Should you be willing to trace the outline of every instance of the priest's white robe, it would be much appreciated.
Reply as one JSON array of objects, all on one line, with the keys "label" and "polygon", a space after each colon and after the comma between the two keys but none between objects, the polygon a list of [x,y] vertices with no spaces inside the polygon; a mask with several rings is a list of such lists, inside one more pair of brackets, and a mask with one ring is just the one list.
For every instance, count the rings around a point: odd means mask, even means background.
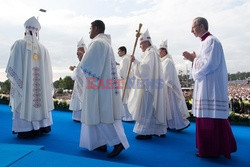
[{"label": "priest's white robe", "polygon": [[[127,74],[130,62],[130,57],[129,55],[125,55],[121,57],[121,61],[118,63],[120,64],[117,69],[118,73],[120,79],[124,80],[124,82],[125,84],[125,80],[127,76],[126,76]],[[133,121],[132,115],[130,113],[127,106],[127,103],[129,95],[131,89],[127,87],[125,91],[124,100],[123,98],[124,114],[125,116],[123,117],[123,121]],[[128,79],[132,78],[132,73],[134,72],[130,71],[130,73]],[[123,85],[124,87],[124,83]]]},{"label": "priest's white robe", "polygon": [[[81,119],[81,109],[82,111],[81,103],[79,99],[77,87],[77,82],[75,81],[74,84],[73,90],[70,102],[69,109],[72,110],[72,119],[76,121],[80,121]],[[81,74],[78,74],[78,76],[82,76],[83,74],[84,73],[80,70],[77,70],[77,68],[80,68],[79,63],[78,65],[74,71],[72,77],[73,80],[75,80],[76,80],[77,72]]]},{"label": "priest's white robe", "polygon": [[43,45],[39,43],[36,38],[31,36],[27,34],[24,39],[16,41],[12,47],[8,64],[6,69],[7,77],[11,81],[10,104],[13,114],[13,123],[12,130],[15,132],[23,132],[40,129],[42,127],[46,127],[52,125],[52,121],[51,112],[54,108],[53,97],[52,98],[53,92],[52,69],[49,54],[47,50]]},{"label": "priest's white robe", "polygon": [[81,69],[84,77],[77,76],[76,80],[79,86],[78,89],[80,100],[82,103],[82,112],[81,119],[82,125],[80,143],[80,147],[86,148],[92,150],[105,144],[113,145],[117,144],[122,143],[126,150],[129,146],[127,139],[122,126],[121,120],[123,116],[123,106],[121,98],[120,91],[121,87],[117,81],[117,73],[113,50],[111,46],[111,41],[110,36],[101,33],[96,36],[90,43],[87,51],[80,64]]},{"label": "priest's white robe", "polygon": [[228,120],[229,113],[228,100],[228,77],[226,65],[222,46],[218,39],[210,34],[211,33],[207,32],[201,36],[201,48],[199,53],[194,60],[192,73],[195,83],[194,87],[192,112],[196,118],[196,147],[198,151],[199,156],[210,157],[218,157],[222,155],[229,159],[231,158],[231,153],[237,151],[237,145]]},{"label": "priest's white robe", "polygon": [[182,129],[188,126],[191,123],[185,118],[189,117],[188,109],[187,108],[181,87],[178,77],[174,62],[173,61],[170,55],[167,54],[167,55],[162,58],[160,58],[162,64],[165,87],[166,92],[165,95],[166,102],[167,106],[167,112],[171,112],[171,117],[167,119],[168,128],[179,130],[177,129]]},{"label": "priest's white robe", "polygon": [[135,78],[134,85],[132,84],[132,88],[130,94],[128,102],[128,106],[129,110],[136,122],[135,126],[133,131],[141,135],[160,135],[165,134],[167,129],[166,124],[166,107],[164,99],[164,94],[163,90],[164,86],[163,76],[161,64],[159,59],[159,55],[157,49],[151,46],[151,47],[147,48],[143,54],[141,62],[135,61],[133,63],[133,69]]},{"label": "priest's white robe", "polygon": [[201,118],[216,118],[227,119],[229,115],[228,100],[228,77],[226,65],[222,45],[215,36],[209,35],[201,44],[201,48],[196,58],[194,59],[192,71],[192,75],[195,82],[193,96],[193,103],[192,112],[196,117]]}]

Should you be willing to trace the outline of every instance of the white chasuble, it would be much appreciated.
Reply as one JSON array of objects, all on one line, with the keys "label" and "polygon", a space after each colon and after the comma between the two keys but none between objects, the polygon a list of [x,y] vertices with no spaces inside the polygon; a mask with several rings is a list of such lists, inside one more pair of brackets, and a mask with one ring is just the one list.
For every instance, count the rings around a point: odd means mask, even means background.
[{"label": "white chasuble", "polygon": [[[163,71],[165,87],[167,92],[166,91],[166,96],[171,95],[169,94],[174,94],[175,98],[170,98],[173,100],[178,100],[175,102],[169,101],[170,105],[177,104],[179,105],[175,106],[172,106],[174,107],[169,110],[176,110],[181,112],[182,117],[186,118],[189,117],[188,109],[187,108],[181,87],[177,73],[174,63],[170,55],[167,55],[162,58],[161,59],[161,60]],[[166,97],[166,99],[171,99],[168,97]]]},{"label": "white chasuble", "polygon": [[146,96],[146,92],[150,94],[152,97],[153,109],[153,113],[154,119],[157,121],[154,123],[165,125],[166,123],[166,107],[164,97],[164,93],[163,91],[164,85],[162,69],[159,58],[156,48],[152,47],[147,48],[145,52],[143,53],[142,60],[141,62],[135,61],[133,64],[133,68],[135,79],[130,82],[132,83],[128,83],[131,88],[130,97],[129,95],[128,103],[128,107],[134,119],[138,122],[140,122],[141,116],[140,118],[141,113],[140,113],[144,103],[142,102],[143,96]]},{"label": "white chasuble", "polygon": [[50,118],[50,111],[54,109],[54,105],[52,96],[53,94],[53,90],[52,71],[50,59],[49,54],[47,50],[43,45],[38,42],[36,38],[31,36],[27,34],[23,40],[19,40],[15,42],[11,49],[11,52],[8,64],[6,70],[7,76],[11,83],[11,90],[10,103],[14,116],[17,111],[20,115],[20,119],[27,121],[39,121]]},{"label": "white chasuble", "polygon": [[109,36],[105,34],[98,34],[92,41],[89,45],[88,49],[80,64],[81,69],[83,72],[83,77],[79,76],[76,77],[76,81],[83,87],[78,87],[79,91],[80,100],[82,103],[82,111],[81,122],[87,125],[96,125],[100,123],[105,123],[107,124],[114,123],[115,120],[121,120],[123,113],[123,105],[121,99],[121,83],[117,82],[117,74],[116,65],[112,48]]}]

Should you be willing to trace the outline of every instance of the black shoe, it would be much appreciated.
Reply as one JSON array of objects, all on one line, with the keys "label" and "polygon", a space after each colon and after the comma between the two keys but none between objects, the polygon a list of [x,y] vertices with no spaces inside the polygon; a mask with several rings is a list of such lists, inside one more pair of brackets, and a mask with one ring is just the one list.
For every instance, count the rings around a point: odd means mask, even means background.
[{"label": "black shoe", "polygon": [[17,135],[18,138],[23,139],[29,138],[28,132],[18,132]]},{"label": "black shoe", "polygon": [[102,145],[104,146],[101,146],[93,150],[104,152],[107,152],[107,145]]},{"label": "black shoe", "polygon": [[109,153],[107,157],[110,158],[115,157],[121,153],[121,152],[124,148],[124,145],[123,147],[122,143],[115,145],[113,150],[110,154]]},{"label": "black shoe", "polygon": [[219,155],[209,156],[203,156],[199,155],[199,152],[197,152],[194,154],[198,157],[203,158],[219,158],[220,156]]},{"label": "black shoe", "polygon": [[167,128],[168,131],[174,132],[178,131],[175,129]]},{"label": "black shoe", "polygon": [[48,127],[44,127],[40,128],[40,131],[43,133],[49,133],[51,130],[51,126],[46,126]]},{"label": "black shoe", "polygon": [[37,130],[33,130],[32,132],[33,136],[37,137],[41,137],[43,135],[43,131],[42,133],[41,129]]},{"label": "black shoe", "polygon": [[165,138],[166,136],[166,134],[162,134],[158,136],[161,138]]},{"label": "black shoe", "polygon": [[181,131],[189,127],[190,126],[190,122],[186,127],[179,129],[175,130],[177,131]]},{"label": "black shoe", "polygon": [[162,138],[165,138],[166,136],[166,134],[162,134],[160,135],[152,135],[154,136]]},{"label": "black shoe", "polygon": [[18,132],[17,135],[18,133],[17,137],[21,139],[31,139],[36,137],[35,133],[34,135],[34,130],[26,132]]},{"label": "black shoe", "polygon": [[136,139],[141,140],[143,140],[152,139],[152,135],[138,135],[137,134]]}]

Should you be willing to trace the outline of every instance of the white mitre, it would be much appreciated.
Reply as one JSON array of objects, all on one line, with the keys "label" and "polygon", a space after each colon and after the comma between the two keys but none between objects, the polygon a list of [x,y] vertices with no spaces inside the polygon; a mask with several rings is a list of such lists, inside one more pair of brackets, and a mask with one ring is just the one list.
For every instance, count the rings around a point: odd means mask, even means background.
[{"label": "white mitre", "polygon": [[37,19],[33,16],[34,17],[29,18],[24,24],[24,26],[26,30],[26,32],[31,31],[35,34],[36,33],[38,33],[41,28],[40,24]]},{"label": "white mitre", "polygon": [[141,43],[145,41],[149,41],[152,46],[152,43],[150,35],[148,30],[145,30],[147,31],[142,34],[141,33],[140,42]]},{"label": "white mitre", "polygon": [[82,37],[81,39],[78,43],[77,45],[77,49],[80,48],[84,48],[85,52],[87,49],[85,42],[84,41]]},{"label": "white mitre", "polygon": [[168,47],[167,40],[163,41],[160,45],[160,49],[163,48],[167,50],[168,50]]}]

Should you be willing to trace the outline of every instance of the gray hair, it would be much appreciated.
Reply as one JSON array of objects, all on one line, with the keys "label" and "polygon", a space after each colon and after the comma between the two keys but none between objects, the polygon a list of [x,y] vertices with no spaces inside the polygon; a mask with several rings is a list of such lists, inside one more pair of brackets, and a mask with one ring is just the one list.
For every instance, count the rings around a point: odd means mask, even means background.
[{"label": "gray hair", "polygon": [[200,24],[204,25],[205,30],[209,31],[208,30],[208,23],[206,19],[202,17],[198,17],[193,20],[196,20],[197,24],[198,25],[202,25]]}]

